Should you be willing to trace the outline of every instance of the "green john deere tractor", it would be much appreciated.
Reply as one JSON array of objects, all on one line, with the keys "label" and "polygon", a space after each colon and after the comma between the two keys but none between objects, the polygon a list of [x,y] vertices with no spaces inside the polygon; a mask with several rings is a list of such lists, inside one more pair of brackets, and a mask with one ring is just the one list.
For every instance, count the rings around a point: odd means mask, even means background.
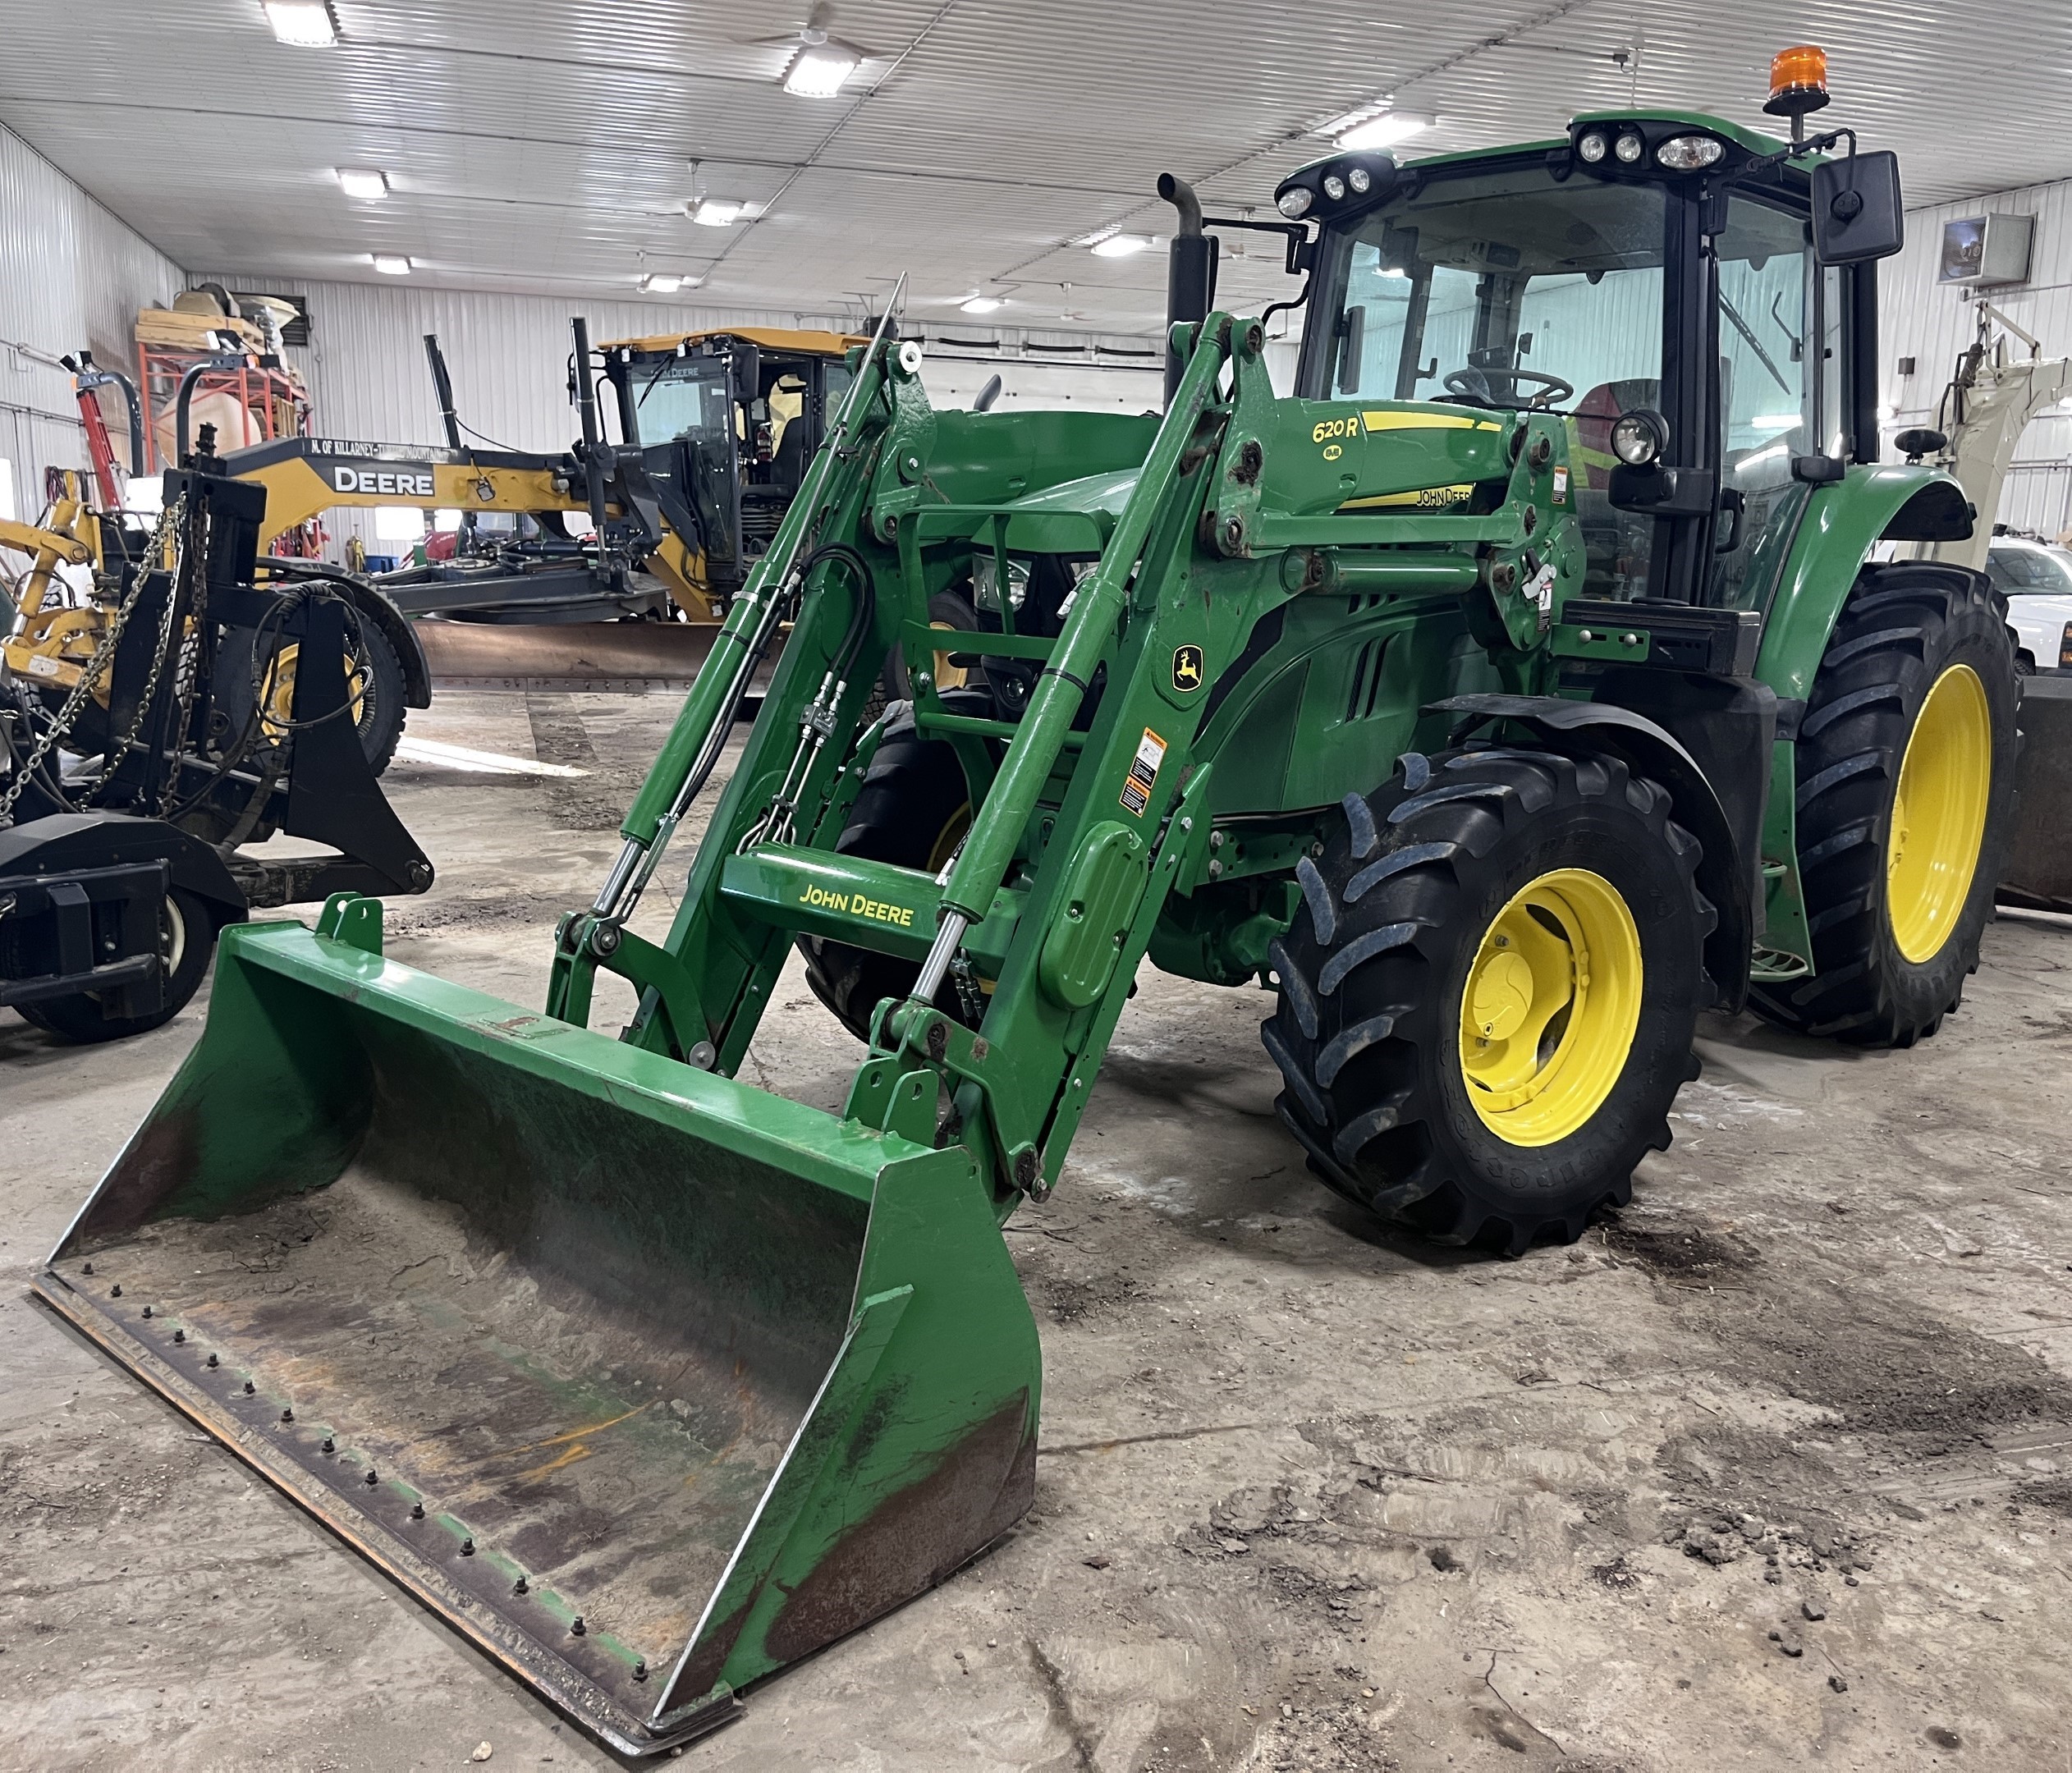
[{"label": "green john deere tractor", "polygon": [[[1040,1383],[1038,1337],[999,1226],[1055,1186],[1139,965],[1275,994],[1264,1030],[1288,1132],[1329,1188],[1432,1237],[1513,1253],[1575,1235],[1659,1148],[1708,1006],[1861,1044],[1905,1045],[1936,1029],[1973,967],[2007,828],[2015,676],[2000,601],[1980,574],[1934,562],[1873,563],[1877,545],[1961,536],[1973,515],[1946,474],[1877,458],[1874,265],[1900,238],[1892,159],[1656,112],[1583,117],[1559,140],[1410,164],[1348,153],[1294,174],[1278,195],[1290,268],[1309,278],[1295,393],[1272,392],[1261,322],[1214,308],[1214,227],[1177,182],[1171,396],[1164,416],[932,412],[915,346],[882,328],[623,827],[624,849],[593,905],[560,923],[544,1010],[529,1011],[383,959],[378,901],[339,895],[314,929],[276,922],[226,930],[206,1033],[35,1283],[52,1305],[549,1698],[622,1750],[663,1748],[731,1716],[740,1689],[927,1589],[1005,1531],[1032,1500]],[[736,1071],[795,947],[818,995],[864,1046],[843,1113],[825,1114],[740,1082]],[[719,756],[750,676],[783,620],[794,625],[659,942],[627,922]],[[981,614],[960,685],[937,684],[930,600],[954,591]],[[599,970],[632,982],[639,1010],[616,1036],[586,1026]],[[899,654],[913,697],[866,722],[880,667]]]}]

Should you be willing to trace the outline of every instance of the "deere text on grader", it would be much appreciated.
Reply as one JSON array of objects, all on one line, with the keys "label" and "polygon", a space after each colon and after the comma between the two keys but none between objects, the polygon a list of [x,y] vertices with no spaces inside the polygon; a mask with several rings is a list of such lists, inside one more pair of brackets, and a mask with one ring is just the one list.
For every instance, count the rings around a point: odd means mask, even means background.
[{"label": "deere text on grader", "polygon": [[[1414,163],[1345,153],[1293,175],[1278,195],[1309,309],[1296,392],[1272,393],[1259,322],[1213,309],[1213,241],[1178,184],[1172,389],[1164,416],[932,412],[914,346],[882,328],[624,825],[624,850],[592,906],[562,921],[543,1014],[384,960],[378,901],[339,895],[319,921],[227,930],[206,1033],[35,1282],[45,1300],[493,1655],[608,1743],[652,1752],[727,1718],[740,1689],[928,1588],[1009,1528],[1032,1500],[1040,1379],[1038,1336],[998,1227],[1054,1187],[1139,964],[1277,993],[1265,1031],[1287,1128],[1327,1185],[1428,1235],[1520,1252],[1621,1201],[1687,1077],[1698,1010],[1742,1006],[1813,1035],[1903,1046],[1935,1029],[1973,966],[2007,825],[2015,683],[2001,607],[1979,574],[1932,561],[1871,564],[1874,544],[1961,536],[1973,515],[1946,473],[1877,460],[1875,262],[1900,244],[1892,158],[1799,139],[1819,80],[1790,52],[1772,107],[1795,117],[1791,145],[1707,117],[1652,112],[1582,117],[1561,140]],[[800,1106],[734,1076],[795,943],[823,1000],[868,1045],[841,1116]],[[785,618],[795,623],[659,942],[626,923],[721,752],[750,673]],[[955,589],[983,613],[960,688],[935,683],[929,598]],[[598,970],[631,981],[639,1008],[617,1038],[586,1027]],[[867,724],[866,700],[896,650],[914,697]]]}]

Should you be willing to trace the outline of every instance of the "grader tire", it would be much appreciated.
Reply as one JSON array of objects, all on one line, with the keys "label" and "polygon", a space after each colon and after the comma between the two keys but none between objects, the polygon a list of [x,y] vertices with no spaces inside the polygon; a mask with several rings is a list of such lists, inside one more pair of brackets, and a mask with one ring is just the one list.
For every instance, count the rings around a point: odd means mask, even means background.
[{"label": "grader tire", "polygon": [[1666,1115],[1680,1086],[1698,1074],[1691,1044],[1696,1012],[1713,996],[1702,951],[1716,914],[1695,882],[1698,844],[1671,819],[1669,793],[1611,758],[1484,748],[1405,759],[1389,784],[1370,797],[1348,796],[1344,832],[1296,871],[1304,898],[1290,931],[1270,950],[1280,1001],[1262,1036],[1286,1084],[1277,1108],[1323,1181],[1351,1199],[1444,1244],[1483,1245],[1515,1256],[1544,1239],[1573,1242],[1599,1207],[1626,1203],[1639,1159],[1671,1143]]},{"label": "grader tire", "polygon": [[1867,567],[1835,625],[1796,740],[1796,841],[1815,969],[1808,979],[1754,987],[1749,1006],[1765,1018],[1799,1032],[1866,1047],[1908,1047],[1933,1033],[1960,1001],[1964,979],[1978,969],[1979,945],[2011,834],[2015,735],[2015,669],[2004,598],[1983,575],[1936,562],[1900,562]]}]

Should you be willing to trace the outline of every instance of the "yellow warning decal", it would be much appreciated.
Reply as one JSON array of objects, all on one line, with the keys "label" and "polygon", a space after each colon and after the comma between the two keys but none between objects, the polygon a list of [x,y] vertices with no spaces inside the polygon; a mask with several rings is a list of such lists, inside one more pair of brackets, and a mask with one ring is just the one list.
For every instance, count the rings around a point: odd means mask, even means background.
[{"label": "yellow warning decal", "polygon": [[1134,816],[1142,817],[1148,805],[1167,744],[1153,729],[1146,728],[1134,756],[1120,796],[1121,804]]},{"label": "yellow warning decal", "polygon": [[1470,414],[1436,415],[1424,410],[1366,410],[1361,416],[1368,433],[1395,430],[1438,430],[1465,429],[1499,432],[1503,428],[1500,421],[1477,417]]}]

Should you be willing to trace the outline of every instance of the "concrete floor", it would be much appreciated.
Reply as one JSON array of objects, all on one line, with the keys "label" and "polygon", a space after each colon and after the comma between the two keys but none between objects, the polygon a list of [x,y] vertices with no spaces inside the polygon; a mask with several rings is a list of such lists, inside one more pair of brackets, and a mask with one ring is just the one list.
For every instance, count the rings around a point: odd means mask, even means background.
[{"label": "concrete floor", "polygon": [[[1255,1036],[1268,1000],[1144,974],[1057,1195],[1008,1230],[1043,1333],[1047,1381],[1037,1508],[1016,1532],[942,1589],[750,1695],[745,1719],[685,1755],[708,1770],[1568,1769],[1570,1773],[1746,1768],[2072,1768],[2072,1678],[2063,1652],[2072,1557],[2072,1242],[2064,1127],[2072,1118],[2072,920],[2010,915],[1994,926],[1963,1012],[1915,1051],[1865,1056],[1781,1037],[1747,1019],[1705,1029],[1706,1074],[1682,1094],[1674,1148],[1643,1166],[1631,1209],[1577,1246],[1503,1263],[1398,1239],[1313,1183],[1271,1112],[1277,1078]],[[485,1743],[497,1766],[609,1767],[603,1753],[25,1298],[21,1284],[195,1038],[202,1006],[125,1045],[66,1051],[0,1011],[0,1765],[7,1768],[388,1770],[460,1767]],[[398,764],[389,788],[442,872],[433,895],[390,908],[390,954],[535,1006],[555,914],[589,897],[674,699],[450,694],[414,733],[589,770],[557,781]],[[825,1106],[838,1102],[855,1051],[793,978],[744,1074]]]}]

